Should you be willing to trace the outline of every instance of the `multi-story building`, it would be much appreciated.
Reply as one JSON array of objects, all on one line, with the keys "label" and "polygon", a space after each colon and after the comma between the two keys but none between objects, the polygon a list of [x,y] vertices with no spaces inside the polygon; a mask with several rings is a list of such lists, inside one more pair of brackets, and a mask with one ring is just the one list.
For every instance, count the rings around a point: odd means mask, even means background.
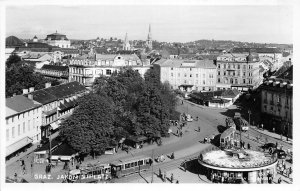
[{"label": "multi-story building", "polygon": [[114,72],[118,72],[122,68],[126,67],[130,67],[134,70],[138,71],[141,75],[143,77],[146,72],[151,66],[150,61],[146,59],[142,61],[138,56],[134,54],[129,55],[97,54],[93,57],[89,57],[85,56],[75,58],[70,60],[69,67],[69,81],[76,81],[83,84],[87,87],[91,87],[93,83],[96,78],[102,75],[106,76],[110,76]]},{"label": "multi-story building", "polygon": [[248,88],[254,88],[258,86],[262,82],[263,78],[263,74],[259,71],[259,67],[260,63],[258,56],[253,54],[234,54],[228,53],[230,54],[224,54],[217,57],[217,79],[216,86],[218,90],[223,89],[236,88],[239,90],[248,90]]},{"label": "multi-story building", "polygon": [[282,134],[286,136],[292,137],[293,123],[293,78],[292,80],[293,72],[293,67],[291,67],[281,74],[275,78],[266,79],[260,87],[261,91],[261,110],[262,114],[261,116],[263,127],[271,131],[275,130],[276,133]]},{"label": "multi-story building", "polygon": [[60,84],[62,85],[53,86],[52,87],[50,83],[46,83],[45,87],[46,88],[34,91],[34,89],[30,87],[29,91],[25,89],[23,91],[24,96],[26,96],[39,103],[42,105],[41,108],[42,111],[41,116],[41,135],[42,139],[48,137],[51,132],[49,130],[56,130],[59,126],[61,120],[71,115],[74,110],[76,106],[75,100],[79,97],[83,95],[89,91],[82,85],[77,82],[69,82],[71,83]]},{"label": "multi-story building", "polygon": [[45,78],[58,80],[59,82],[66,83],[69,81],[69,70],[68,66],[49,65],[44,64],[40,69],[36,69],[35,71],[43,75]]},{"label": "multi-story building", "polygon": [[41,134],[40,127],[42,123],[42,104],[32,100],[32,96],[26,97],[22,95],[17,95],[6,99],[6,155],[7,159],[17,153],[21,150],[25,148],[29,145],[38,142],[41,138]]},{"label": "multi-story building", "polygon": [[66,36],[67,35],[61,34],[56,32],[56,33],[51,34],[47,35],[46,40],[45,38],[44,42],[52,46],[57,46],[61,48],[70,48],[71,43]]},{"label": "multi-story building", "polygon": [[160,79],[162,83],[167,82],[169,83],[172,89],[178,89],[189,92],[193,90],[200,91],[211,91],[215,90],[216,82],[216,66],[213,60],[192,60],[170,59],[162,59],[154,63],[155,67],[159,67],[160,73]]}]

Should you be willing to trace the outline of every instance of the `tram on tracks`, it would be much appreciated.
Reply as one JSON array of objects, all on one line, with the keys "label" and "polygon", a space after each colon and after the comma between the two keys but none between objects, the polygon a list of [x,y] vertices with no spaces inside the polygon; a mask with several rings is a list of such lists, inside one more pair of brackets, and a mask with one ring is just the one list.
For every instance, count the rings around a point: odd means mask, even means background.
[{"label": "tram on tracks", "polygon": [[117,178],[125,176],[130,174],[137,173],[143,171],[145,171],[149,169],[153,162],[153,160],[151,157],[145,156],[139,156],[130,159],[122,160],[115,161],[111,163],[111,174],[113,178]]},{"label": "tram on tracks", "polygon": [[146,156],[138,156],[128,159],[115,161],[109,164],[97,164],[85,166],[80,167],[79,169],[75,169],[70,171],[69,172],[66,179],[68,183],[93,183],[104,182],[110,180],[114,178],[118,178],[143,171],[145,171],[149,169],[153,162],[153,158]]}]

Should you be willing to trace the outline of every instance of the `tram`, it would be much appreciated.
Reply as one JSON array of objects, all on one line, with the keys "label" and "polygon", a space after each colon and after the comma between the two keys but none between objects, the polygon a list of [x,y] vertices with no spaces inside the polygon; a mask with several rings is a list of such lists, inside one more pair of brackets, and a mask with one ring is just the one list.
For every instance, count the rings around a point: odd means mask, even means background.
[{"label": "tram", "polygon": [[68,181],[67,179],[68,182],[81,183],[94,183],[109,180],[111,179],[111,166],[108,164],[96,164],[94,165],[83,166],[79,168],[81,169],[76,169],[69,171],[69,173],[67,177]]},{"label": "tram", "polygon": [[109,165],[111,165],[111,173],[112,177],[118,178],[124,176],[135,173],[148,170],[152,164],[153,162],[152,158],[147,156],[139,156],[129,159],[121,161],[123,160],[121,160],[113,162]]},{"label": "tram", "polygon": [[235,129],[233,128],[229,128],[227,129],[221,134],[220,139],[220,145],[221,149],[226,149],[236,147],[238,147],[238,141],[235,133]]}]

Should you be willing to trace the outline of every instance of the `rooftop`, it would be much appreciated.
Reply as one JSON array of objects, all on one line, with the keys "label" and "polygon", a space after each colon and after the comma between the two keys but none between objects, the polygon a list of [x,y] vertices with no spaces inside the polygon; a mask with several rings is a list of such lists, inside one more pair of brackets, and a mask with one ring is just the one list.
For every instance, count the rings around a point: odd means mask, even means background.
[{"label": "rooftop", "polygon": [[210,151],[202,153],[202,158],[201,162],[212,166],[231,169],[235,169],[246,170],[250,168],[255,168],[267,166],[275,163],[278,160],[274,157],[273,159],[271,156],[267,155],[263,152],[262,152],[251,150],[229,151],[217,150],[210,150]]},{"label": "rooftop", "polygon": [[64,66],[50,65],[46,65],[46,64],[42,66],[41,70],[47,70],[60,71],[64,71],[68,72],[68,66]]},{"label": "rooftop", "polygon": [[6,98],[6,117],[13,115],[17,113],[23,112],[40,106],[42,105],[33,100],[27,99],[29,98],[22,96],[24,95],[17,95],[9,98]]},{"label": "rooftop", "polygon": [[216,68],[216,66],[213,61],[214,60],[189,60],[171,59],[162,59],[154,63],[158,65],[161,67],[166,67],[183,68]]}]

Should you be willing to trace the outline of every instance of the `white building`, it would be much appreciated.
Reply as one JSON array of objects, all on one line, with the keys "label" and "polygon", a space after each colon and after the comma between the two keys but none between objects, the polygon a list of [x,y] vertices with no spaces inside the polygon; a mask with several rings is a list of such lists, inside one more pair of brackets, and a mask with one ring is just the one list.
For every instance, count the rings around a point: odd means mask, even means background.
[{"label": "white building", "polygon": [[122,68],[126,67],[130,67],[134,70],[138,71],[143,78],[147,70],[151,67],[149,60],[141,60],[136,54],[128,55],[96,54],[95,57],[90,57],[84,56],[75,58],[70,60],[69,67],[69,81],[76,81],[81,83],[88,87],[91,87],[93,83],[96,78],[102,75],[106,76],[110,76],[113,72],[117,72]]},{"label": "white building", "polygon": [[44,42],[52,46],[57,46],[61,48],[70,48],[71,43],[66,36],[67,35],[61,34],[56,32],[56,33],[51,34],[47,35],[46,40],[45,38]]},{"label": "white building", "polygon": [[169,83],[172,89],[180,89],[188,92],[193,90],[200,91],[210,91],[215,90],[216,82],[216,66],[213,60],[190,60],[168,59],[163,59],[153,63],[160,68],[160,79],[162,83],[167,82]]},{"label": "white building", "polygon": [[32,143],[33,144],[39,142],[41,138],[41,132],[40,128],[42,124],[42,104],[32,100],[32,96],[27,98],[22,95],[18,95],[13,97],[6,99],[6,157],[18,152],[18,151]]}]

